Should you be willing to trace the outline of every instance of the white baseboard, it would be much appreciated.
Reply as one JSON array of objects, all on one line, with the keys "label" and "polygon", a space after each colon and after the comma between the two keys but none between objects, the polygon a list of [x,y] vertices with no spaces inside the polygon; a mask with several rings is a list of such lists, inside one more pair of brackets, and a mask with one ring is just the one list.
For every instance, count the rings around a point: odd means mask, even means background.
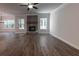
[{"label": "white baseboard", "polygon": [[49,34],[55,37],[64,42],[78,50],[79,50],[79,46],[75,46],[77,45],[71,43],[64,39],[54,34]]}]

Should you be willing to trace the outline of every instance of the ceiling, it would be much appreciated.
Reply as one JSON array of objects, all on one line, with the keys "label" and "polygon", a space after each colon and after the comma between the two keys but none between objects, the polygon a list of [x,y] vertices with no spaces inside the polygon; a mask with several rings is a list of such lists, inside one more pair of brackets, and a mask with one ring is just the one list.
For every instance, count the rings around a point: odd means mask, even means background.
[{"label": "ceiling", "polygon": [[[63,4],[61,3],[40,3],[37,5],[38,9],[34,10],[36,9],[32,9],[29,11],[27,11],[27,6],[20,6],[20,5],[24,4],[22,3],[0,3],[0,11],[3,12],[15,14],[20,14],[33,13],[48,13],[52,10],[53,10]],[[25,4],[27,5],[27,3],[24,3]]]},{"label": "ceiling", "polygon": [[48,13],[61,5],[61,3],[42,3],[38,5],[38,7],[39,9],[35,11],[38,13]]}]

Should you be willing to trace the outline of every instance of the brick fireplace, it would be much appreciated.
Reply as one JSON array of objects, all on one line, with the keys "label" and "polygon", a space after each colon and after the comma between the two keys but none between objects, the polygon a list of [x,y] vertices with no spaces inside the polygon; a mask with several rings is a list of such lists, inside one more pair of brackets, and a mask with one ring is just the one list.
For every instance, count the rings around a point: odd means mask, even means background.
[{"label": "brick fireplace", "polygon": [[27,32],[37,32],[38,30],[38,16],[36,15],[28,15],[27,18]]}]

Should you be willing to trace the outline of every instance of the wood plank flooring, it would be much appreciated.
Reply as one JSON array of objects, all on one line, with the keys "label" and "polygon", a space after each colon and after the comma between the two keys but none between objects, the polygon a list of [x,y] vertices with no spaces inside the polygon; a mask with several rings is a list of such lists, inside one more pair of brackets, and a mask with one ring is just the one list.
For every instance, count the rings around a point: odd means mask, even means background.
[{"label": "wood plank flooring", "polygon": [[22,34],[8,33],[0,33],[0,55],[3,56],[79,56],[79,50],[77,50],[70,46],[66,44],[58,39],[55,38],[48,34],[33,34],[35,33],[31,34]]}]

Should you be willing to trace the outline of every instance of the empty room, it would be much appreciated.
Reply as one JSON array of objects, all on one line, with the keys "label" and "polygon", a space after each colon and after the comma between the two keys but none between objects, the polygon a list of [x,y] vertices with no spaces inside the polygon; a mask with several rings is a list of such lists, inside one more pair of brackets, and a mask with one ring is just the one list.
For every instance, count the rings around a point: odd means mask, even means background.
[{"label": "empty room", "polygon": [[0,3],[0,56],[79,56],[79,3]]}]

